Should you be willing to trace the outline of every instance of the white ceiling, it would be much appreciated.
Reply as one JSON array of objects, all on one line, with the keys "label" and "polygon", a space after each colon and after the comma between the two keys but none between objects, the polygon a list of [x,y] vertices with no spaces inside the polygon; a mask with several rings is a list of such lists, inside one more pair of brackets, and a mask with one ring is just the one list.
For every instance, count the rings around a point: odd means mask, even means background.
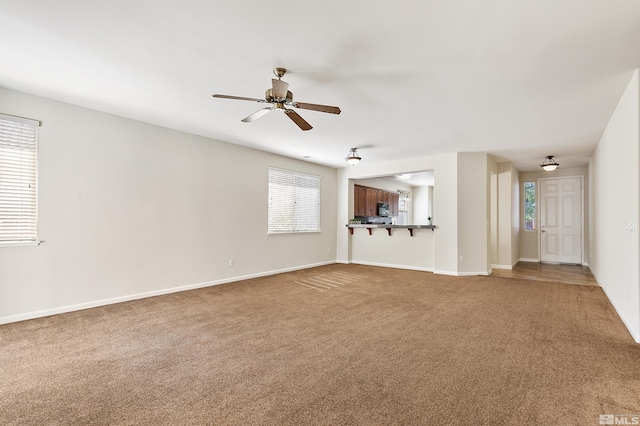
[{"label": "white ceiling", "polygon": [[[299,0],[124,0],[94,1],[0,0],[0,86],[51,98],[205,136],[331,166],[346,167],[344,158],[353,146],[367,163],[460,151],[487,152],[514,163],[519,170],[535,170],[546,155],[554,154],[563,167],[586,164],[635,68],[640,67],[640,0],[429,1]],[[286,80],[297,101],[340,106],[342,115],[297,110],[315,128],[305,133],[280,113],[271,113],[250,124],[239,121],[265,105],[210,97],[214,93],[260,98],[271,84],[273,67],[287,67]]]}]

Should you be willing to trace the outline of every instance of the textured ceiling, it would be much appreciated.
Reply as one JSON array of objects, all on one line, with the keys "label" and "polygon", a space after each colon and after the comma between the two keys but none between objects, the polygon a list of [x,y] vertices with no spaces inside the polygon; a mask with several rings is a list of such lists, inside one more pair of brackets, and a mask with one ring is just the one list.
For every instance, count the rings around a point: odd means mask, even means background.
[{"label": "textured ceiling", "polygon": [[[640,67],[640,1],[609,0],[465,1],[374,1],[262,0],[236,1],[152,0],[68,1],[0,0],[0,86],[51,98],[221,140],[336,167],[345,167],[344,157],[353,146],[369,163],[458,151],[487,152],[514,163],[519,170],[535,170],[546,155],[554,154],[563,167],[586,164],[635,68]],[[303,110],[297,110],[315,128],[304,133],[281,113],[271,113],[249,124],[239,121],[265,105],[210,97],[214,93],[260,98],[269,87],[275,66],[288,68],[285,80],[297,101],[340,106],[341,116]]]}]

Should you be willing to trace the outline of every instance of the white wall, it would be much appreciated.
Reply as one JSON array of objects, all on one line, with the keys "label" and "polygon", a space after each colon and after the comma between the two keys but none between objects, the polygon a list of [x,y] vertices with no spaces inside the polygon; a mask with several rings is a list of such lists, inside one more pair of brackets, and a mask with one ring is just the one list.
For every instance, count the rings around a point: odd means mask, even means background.
[{"label": "white wall", "polygon": [[[597,280],[636,341],[640,344],[640,240],[639,236],[640,226],[640,87],[638,70],[636,70],[605,130],[603,135],[589,163],[589,190],[590,194],[589,209],[590,218],[589,225],[589,264]],[[631,231],[628,226],[628,222],[633,222],[636,227]]]},{"label": "white wall", "polygon": [[[120,117],[0,88],[0,112],[43,121],[39,136],[39,238],[44,241],[40,246],[0,247],[0,323],[171,291],[183,287],[204,285],[335,261],[336,233],[336,170],[127,119]],[[267,170],[273,166],[322,176],[321,233],[267,236]],[[228,259],[234,259],[235,266],[228,267]]]},{"label": "white wall", "polygon": [[515,264],[520,258],[520,228],[521,206],[523,205],[520,201],[520,185],[519,174],[516,168],[511,163],[511,180],[510,184],[511,194],[510,198],[511,204],[510,220],[511,224],[510,234],[511,236],[511,265]]},{"label": "white wall", "polygon": [[421,187],[412,187],[412,220],[408,223],[413,224],[428,224],[428,219],[430,215],[430,194],[433,194],[433,187],[427,186]]},{"label": "white wall", "polygon": [[518,185],[518,173],[512,163],[507,162],[497,163],[497,187],[498,198],[497,202],[498,218],[498,235],[497,237],[498,243],[496,268],[503,269],[511,269],[514,264],[518,261],[520,252],[519,245],[518,230],[519,222],[518,218],[520,209],[518,203],[519,198]]},{"label": "white wall", "polygon": [[385,190],[391,192],[395,192],[400,189],[407,191],[411,191],[412,187],[392,180],[378,177],[378,178],[361,179],[354,181],[354,184]]},{"label": "white wall", "polygon": [[490,242],[490,261],[493,268],[498,266],[498,214],[498,177],[497,173],[491,172],[490,179],[490,198],[489,196],[490,204],[490,233],[491,237]]},{"label": "white wall", "polygon": [[390,237],[385,228],[373,228],[370,236],[366,228],[356,228],[350,237],[352,248],[352,257],[351,262],[355,263],[389,267],[429,271],[434,271],[434,235],[436,231],[428,229],[414,229],[412,237],[407,229],[399,228],[392,228]]},{"label": "white wall", "polygon": [[457,160],[458,154],[449,154],[434,157],[430,160],[436,163],[432,167],[434,171],[433,225],[437,226],[434,237],[434,273],[458,275],[458,225],[459,221],[458,198],[458,164]]},{"label": "white wall", "polygon": [[458,176],[457,180],[458,194],[457,198],[458,230],[458,275],[465,275],[488,274],[491,268],[490,263],[490,175],[487,153],[458,153]]}]

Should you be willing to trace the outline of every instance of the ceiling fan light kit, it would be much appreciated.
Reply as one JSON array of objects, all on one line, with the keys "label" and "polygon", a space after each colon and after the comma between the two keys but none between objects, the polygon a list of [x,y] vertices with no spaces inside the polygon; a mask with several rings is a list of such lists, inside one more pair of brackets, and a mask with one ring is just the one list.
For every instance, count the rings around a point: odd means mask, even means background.
[{"label": "ceiling fan light kit", "polygon": [[544,171],[552,171],[556,170],[559,165],[559,163],[558,162],[554,160],[552,155],[546,157],[546,158],[540,166],[542,167]]},{"label": "ceiling fan light kit", "polygon": [[273,68],[273,72],[278,79],[272,79],[272,87],[266,90],[264,99],[233,96],[217,94],[211,95],[215,98],[219,98],[250,101],[262,103],[268,103],[273,105],[256,112],[241,120],[244,122],[251,122],[261,117],[274,110],[284,112],[301,130],[306,131],[312,129],[312,126],[295,111],[285,107],[288,106],[295,108],[311,110],[339,115],[341,111],[339,107],[307,103],[293,101],[293,94],[288,89],[289,84],[281,79],[286,73],[286,68]]},{"label": "ceiling fan light kit", "polygon": [[353,166],[358,164],[361,160],[361,158],[358,154],[357,152],[357,148],[350,148],[350,151],[348,155],[345,159],[347,163]]}]

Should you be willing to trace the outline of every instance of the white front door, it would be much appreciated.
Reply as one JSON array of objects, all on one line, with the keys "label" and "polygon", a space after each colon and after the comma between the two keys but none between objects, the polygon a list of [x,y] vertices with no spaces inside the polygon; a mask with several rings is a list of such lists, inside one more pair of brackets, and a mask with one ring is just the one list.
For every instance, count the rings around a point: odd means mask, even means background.
[{"label": "white front door", "polygon": [[564,178],[540,179],[540,258],[542,262],[552,262],[582,264],[582,190],[580,177]]}]

